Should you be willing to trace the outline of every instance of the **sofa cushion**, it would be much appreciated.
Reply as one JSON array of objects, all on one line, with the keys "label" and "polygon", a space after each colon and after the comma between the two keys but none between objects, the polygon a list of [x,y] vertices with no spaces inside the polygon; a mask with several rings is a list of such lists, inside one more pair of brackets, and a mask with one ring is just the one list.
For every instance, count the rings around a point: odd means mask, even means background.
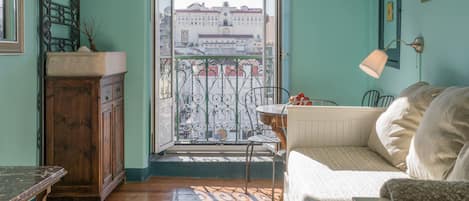
[{"label": "sofa cushion", "polygon": [[407,178],[406,174],[388,163],[375,153],[368,148],[362,147],[326,147],[322,148],[300,148],[292,150],[289,154],[287,167],[288,169],[288,180],[286,188],[288,200],[293,201],[299,200],[304,201],[351,201],[353,197],[379,197],[380,187],[388,180],[392,178]]},{"label": "sofa cushion", "polygon": [[454,167],[457,159],[464,145],[469,142],[469,88],[457,88],[453,87],[446,90],[432,102],[430,106],[426,112],[414,138],[413,145],[407,158],[409,169],[409,175],[423,179],[430,179],[441,180],[446,179],[449,174]]},{"label": "sofa cushion", "polygon": [[378,119],[376,123],[376,127],[372,130],[368,145],[371,149],[375,151],[395,166],[402,170],[406,170],[406,159],[412,138],[414,136],[425,111],[432,101],[442,90],[441,88],[432,87],[427,83],[423,82],[419,82],[404,90],[401,94]]}]

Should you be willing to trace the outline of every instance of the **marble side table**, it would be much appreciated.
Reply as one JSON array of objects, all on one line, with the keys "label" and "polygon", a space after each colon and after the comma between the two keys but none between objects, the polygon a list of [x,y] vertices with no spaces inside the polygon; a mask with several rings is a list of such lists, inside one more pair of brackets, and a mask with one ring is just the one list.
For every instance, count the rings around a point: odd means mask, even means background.
[{"label": "marble side table", "polygon": [[43,201],[47,200],[47,196],[51,190],[51,186],[60,181],[61,178],[68,173],[61,167],[8,167],[0,166],[0,201],[28,201],[34,198],[38,201]]}]

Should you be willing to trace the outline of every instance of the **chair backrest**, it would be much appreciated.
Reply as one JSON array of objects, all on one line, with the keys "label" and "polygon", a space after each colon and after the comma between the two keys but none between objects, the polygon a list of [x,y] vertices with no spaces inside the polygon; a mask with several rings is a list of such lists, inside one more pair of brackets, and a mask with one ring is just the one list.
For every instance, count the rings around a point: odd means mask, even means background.
[{"label": "chair backrest", "polygon": [[251,131],[253,131],[265,127],[259,120],[256,110],[257,106],[266,105],[274,104],[278,103],[277,100],[281,100],[285,98],[289,98],[290,94],[288,90],[280,87],[257,87],[248,90],[244,96],[244,105],[250,126]]},{"label": "chair backrest", "polygon": [[338,106],[338,104],[334,101],[322,99],[312,99],[313,106]]},{"label": "chair backrest", "polygon": [[380,96],[380,92],[377,90],[370,90],[366,92],[365,93],[362,98],[361,106],[376,107],[378,103]]},{"label": "chair backrest", "polygon": [[395,97],[391,95],[387,95],[383,96],[380,96],[379,101],[378,99],[377,107],[385,107],[387,108],[395,99]]}]

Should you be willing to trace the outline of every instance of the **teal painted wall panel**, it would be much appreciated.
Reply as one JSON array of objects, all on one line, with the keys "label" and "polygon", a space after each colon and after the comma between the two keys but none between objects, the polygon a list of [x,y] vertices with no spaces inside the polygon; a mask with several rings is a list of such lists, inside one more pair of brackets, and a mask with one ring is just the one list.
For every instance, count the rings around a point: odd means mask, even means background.
[{"label": "teal painted wall panel", "polygon": [[[123,51],[127,52],[127,65],[128,71],[125,82],[125,150],[126,168],[143,168],[148,167],[150,122],[150,94],[151,46],[152,43],[150,33],[151,22],[150,13],[150,0],[140,0],[131,2],[128,0],[87,0],[81,2],[81,18],[82,22],[88,21],[93,18],[97,26],[96,44],[99,51]],[[82,37],[83,44],[87,44],[86,38]]]},{"label": "teal painted wall panel", "polygon": [[291,4],[292,13],[291,22],[291,67],[290,84],[292,93],[296,93],[301,91],[312,98],[318,98],[335,100],[341,105],[359,105],[362,95],[371,83],[365,74],[359,70],[358,65],[361,61],[377,44],[377,27],[375,22],[377,17],[377,8],[375,0],[293,0]]},{"label": "teal painted wall panel", "polygon": [[0,147],[0,166],[5,165],[33,165],[37,164],[36,136],[37,122],[36,93],[37,95],[37,69],[38,47],[37,25],[38,19],[38,1],[31,1],[25,0],[25,54],[10,56],[0,55]]},{"label": "teal painted wall panel", "polygon": [[[425,50],[422,56],[422,72],[423,80],[436,85],[445,86],[458,85],[465,86],[469,85],[469,58],[467,54],[469,51],[469,41],[467,37],[469,34],[469,27],[465,25],[469,19],[469,15],[467,9],[469,6],[469,1],[463,0],[453,0],[449,1],[432,1],[423,4],[418,1],[403,1],[402,24],[402,39],[410,41],[420,35],[424,36],[426,45]],[[416,67],[417,63],[417,57],[415,52],[412,48],[406,47],[401,47],[401,70],[386,68],[381,78],[376,81],[376,87],[382,89],[386,92],[392,94],[399,94],[400,91],[413,83],[418,81],[419,71]]]}]

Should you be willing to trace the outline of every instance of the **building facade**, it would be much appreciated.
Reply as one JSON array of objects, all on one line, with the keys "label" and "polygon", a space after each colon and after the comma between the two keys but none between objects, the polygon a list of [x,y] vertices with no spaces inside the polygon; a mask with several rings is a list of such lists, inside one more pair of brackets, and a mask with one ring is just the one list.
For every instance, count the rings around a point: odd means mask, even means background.
[{"label": "building facade", "polygon": [[244,6],[239,8],[230,6],[228,2],[224,2],[221,7],[206,7],[204,3],[193,3],[185,9],[179,9],[175,10],[175,15],[174,38],[176,54],[193,55],[255,55],[262,54],[264,41],[264,16],[262,8],[251,8]]}]

